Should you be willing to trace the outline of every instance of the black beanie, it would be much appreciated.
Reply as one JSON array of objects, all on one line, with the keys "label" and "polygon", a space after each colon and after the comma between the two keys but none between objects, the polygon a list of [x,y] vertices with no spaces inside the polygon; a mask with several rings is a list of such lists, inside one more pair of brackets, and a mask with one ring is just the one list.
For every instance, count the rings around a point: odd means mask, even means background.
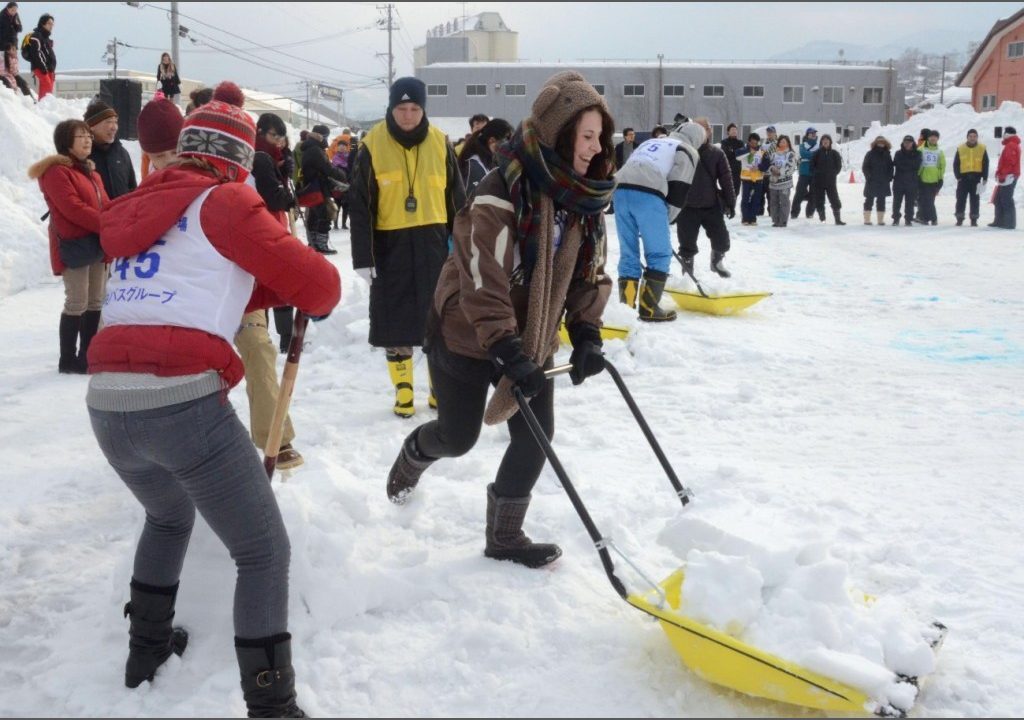
[{"label": "black beanie", "polygon": [[426,86],[422,81],[414,77],[404,77],[396,80],[392,86],[389,93],[389,102],[388,109],[389,111],[399,104],[406,102],[412,102],[418,105],[425,110],[426,108]]},{"label": "black beanie", "polygon": [[1014,127],[1010,126],[1008,126],[1004,129],[1003,134],[1006,135],[1016,135],[1017,133]]}]

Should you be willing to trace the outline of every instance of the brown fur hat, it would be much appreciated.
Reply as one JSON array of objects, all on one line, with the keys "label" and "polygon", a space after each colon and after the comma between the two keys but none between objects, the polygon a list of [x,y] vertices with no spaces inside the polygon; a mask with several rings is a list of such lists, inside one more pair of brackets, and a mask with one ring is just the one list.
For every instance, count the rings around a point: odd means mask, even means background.
[{"label": "brown fur hat", "polygon": [[576,71],[563,71],[549,78],[533,103],[530,119],[536,130],[541,144],[554,149],[559,132],[580,111],[593,106],[601,106],[607,113],[607,106],[602,95]]}]

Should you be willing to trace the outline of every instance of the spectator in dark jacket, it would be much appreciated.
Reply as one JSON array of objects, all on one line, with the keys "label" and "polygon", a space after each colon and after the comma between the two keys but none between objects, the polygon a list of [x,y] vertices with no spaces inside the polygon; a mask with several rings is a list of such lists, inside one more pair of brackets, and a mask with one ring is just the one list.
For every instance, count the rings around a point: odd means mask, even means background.
[{"label": "spectator in dark jacket", "polygon": [[118,129],[118,115],[111,107],[102,101],[96,100],[89,104],[83,118],[93,134],[94,142],[90,157],[102,179],[108,195],[112,200],[136,189],[137,185],[136,177],[130,155],[117,137]]},{"label": "spectator in dark jacket", "polygon": [[842,158],[839,152],[832,147],[832,137],[825,133],[821,138],[819,150],[813,154],[810,161],[811,175],[811,186],[813,202],[821,221],[825,221],[825,201],[826,195],[832,210],[836,225],[846,225],[841,219],[841,203],[837,190],[837,177],[842,169]]},{"label": "spectator in dark jacket", "polygon": [[903,137],[900,148],[893,154],[894,172],[894,177],[892,185],[893,199],[893,225],[898,225],[901,217],[901,204],[905,206],[903,219],[906,226],[912,225],[918,186],[918,174],[922,160],[921,154],[914,139],[910,134]]},{"label": "spectator in dark jacket", "polygon": [[635,132],[633,128],[629,127],[623,129],[623,140],[615,146],[615,167],[619,168],[623,166],[636,147],[635,138]]},{"label": "spectator in dark jacket", "polygon": [[722,277],[730,277],[730,273],[721,262],[730,248],[730,237],[723,215],[734,219],[736,198],[734,181],[725,152],[710,143],[711,133],[707,118],[697,118],[694,122],[705,128],[706,136],[705,142],[698,148],[699,161],[695,169],[692,183],[686,198],[684,206],[676,221],[677,234],[684,271],[692,277],[694,257],[698,252],[697,239],[702,226],[711,242],[713,260],[710,267]]},{"label": "spectator in dark jacket", "polygon": [[862,171],[865,178],[864,201],[864,221],[865,225],[871,225],[871,208],[874,203],[877,213],[877,225],[885,225],[884,219],[885,209],[885,198],[891,195],[891,184],[894,172],[894,165],[891,153],[891,145],[887,139],[882,136],[877,136],[865,156],[862,165]]},{"label": "spectator in dark jacket", "polygon": [[301,170],[303,181],[307,186],[312,183],[318,183],[324,198],[324,202],[308,209],[306,216],[307,239],[310,246],[325,255],[334,255],[337,251],[330,245],[329,236],[333,220],[333,212],[338,212],[330,198],[332,182],[345,183],[348,178],[341,169],[332,165],[326,154],[328,144],[329,128],[324,125],[315,125],[301,144]]},{"label": "spectator in dark jacket", "polygon": [[726,156],[733,181],[734,187],[734,194],[738,194],[741,183],[740,173],[741,167],[737,154],[746,147],[744,143],[738,136],[738,129],[736,123],[730,123],[727,128],[727,137],[719,144]]},{"label": "spectator in dark jacket", "polygon": [[500,118],[493,118],[485,126],[470,136],[465,145],[459,157],[459,167],[464,183],[467,199],[471,197],[475,189],[483,179],[495,166],[495,152],[500,144],[505,142],[512,136],[514,129],[509,122]]},{"label": "spectator in dark jacket", "polygon": [[162,54],[156,77],[160,89],[171,102],[177,103],[180,96],[180,79],[176,67],[169,54],[165,52]]},{"label": "spectator in dark jacket", "polygon": [[954,175],[957,181],[955,213],[957,226],[962,226],[964,219],[964,214],[968,198],[970,199],[970,218],[972,227],[976,227],[980,214],[980,205],[979,186],[987,183],[989,172],[989,159],[985,145],[978,142],[978,131],[970,128],[966,136],[966,142],[958,147],[954,160]]},{"label": "spectator in dark jacket", "polygon": [[52,93],[55,85],[55,74],[57,63],[51,35],[54,24],[54,17],[49,14],[45,14],[40,17],[38,25],[32,32],[27,51],[32,73],[38,85],[38,99],[42,99],[47,95]]},{"label": "spectator in dark jacket", "polygon": [[19,15],[17,2],[8,2],[4,10],[0,15],[0,47],[5,47],[9,44],[18,47],[18,37],[22,30],[22,26]]},{"label": "spectator in dark jacket", "polygon": [[791,219],[799,217],[802,202],[807,199],[806,217],[810,219],[814,210],[812,193],[810,192],[811,180],[811,171],[810,162],[813,154],[819,149],[817,131],[814,127],[808,127],[805,132],[804,137],[799,146],[799,175],[791,209]]}]

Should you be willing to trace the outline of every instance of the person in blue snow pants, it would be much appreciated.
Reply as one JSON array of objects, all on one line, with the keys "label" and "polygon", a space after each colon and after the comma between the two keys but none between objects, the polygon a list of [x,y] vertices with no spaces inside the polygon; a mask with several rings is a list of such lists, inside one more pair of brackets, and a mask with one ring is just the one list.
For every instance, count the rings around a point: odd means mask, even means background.
[{"label": "person in blue snow pants", "polygon": [[614,201],[616,223],[620,245],[620,257],[618,268],[618,277],[637,278],[643,276],[643,267],[640,260],[640,240],[643,240],[644,263],[648,269],[668,274],[672,257],[672,248],[668,220],[668,208],[665,200],[655,194],[629,188],[621,188],[614,191]]}]

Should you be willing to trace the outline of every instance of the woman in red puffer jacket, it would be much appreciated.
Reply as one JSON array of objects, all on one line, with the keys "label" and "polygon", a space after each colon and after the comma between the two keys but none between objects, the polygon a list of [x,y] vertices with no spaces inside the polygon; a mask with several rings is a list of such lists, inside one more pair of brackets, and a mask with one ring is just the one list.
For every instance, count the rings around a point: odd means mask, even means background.
[{"label": "woman in red puffer jacket", "polygon": [[59,372],[85,374],[87,367],[86,356],[90,343],[98,328],[103,301],[107,271],[104,257],[99,245],[100,211],[109,201],[100,177],[89,158],[92,148],[92,135],[87,124],[80,120],[70,119],[58,124],[54,132],[54,142],[57,153],[32,165],[28,172],[30,178],[37,180],[49,209],[50,221],[48,228],[51,265],[55,275],[63,276],[65,291],[65,301],[60,322],[60,347]]},{"label": "woman in red puffer jacket", "polygon": [[994,221],[988,226],[1006,229],[1016,229],[1016,213],[1014,201],[1014,193],[1021,170],[1020,166],[1021,158],[1020,140],[1014,127],[1006,127],[1004,131],[1003,146],[995,175],[995,179],[998,185],[993,198],[993,202],[995,206]]}]

